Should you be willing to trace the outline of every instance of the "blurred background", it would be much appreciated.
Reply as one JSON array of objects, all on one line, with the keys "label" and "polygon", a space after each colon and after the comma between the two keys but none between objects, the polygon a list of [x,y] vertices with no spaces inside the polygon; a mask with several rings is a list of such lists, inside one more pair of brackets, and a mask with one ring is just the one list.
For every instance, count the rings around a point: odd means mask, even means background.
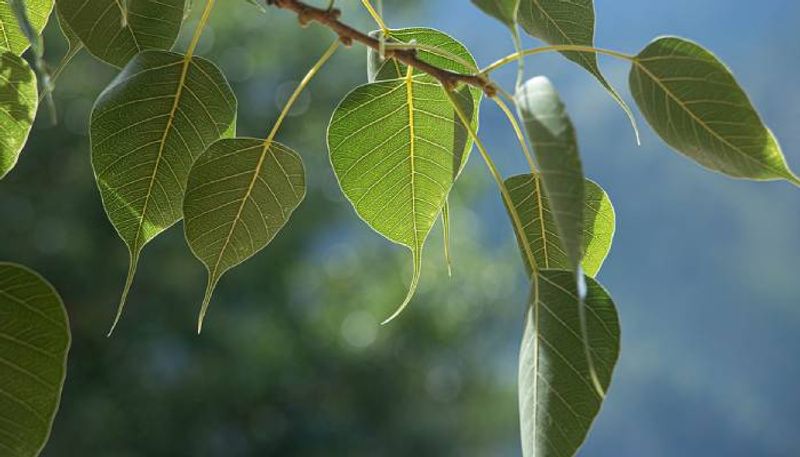
[{"label": "blurred background", "polygon": [[[402,317],[387,327],[377,325],[404,296],[410,273],[410,253],[385,241],[360,221],[337,189],[324,146],[325,126],[338,100],[366,78],[365,49],[357,47],[339,53],[300,100],[278,138],[302,153],[308,168],[310,193],[288,226],[264,252],[224,277],[218,288],[202,336],[195,335],[194,326],[206,273],[188,250],[178,225],[146,247],[122,323],[110,340],[104,336],[112,320],[127,265],[127,253],[104,214],[90,169],[87,122],[93,101],[115,72],[83,53],[59,79],[55,96],[60,122],[54,126],[42,111],[19,165],[0,185],[0,258],[24,263],[42,272],[58,287],[69,309],[74,337],[62,405],[45,456],[519,456],[515,366],[527,292],[522,267],[502,205],[481,161],[474,156],[453,195],[453,278],[446,277],[440,227],[435,227],[426,250],[420,292]],[[528,73],[548,75],[561,91],[577,126],[587,173],[610,193],[619,215],[615,245],[600,277],[617,301],[623,329],[623,351],[608,397],[581,456],[702,456],[800,456],[800,191],[785,183],[748,183],[708,172],[667,149],[642,121],[643,145],[638,148],[624,114],[585,71],[556,55],[528,59]],[[658,34],[678,34],[701,42],[727,62],[777,135],[792,166],[800,170],[799,3],[792,0],[732,0],[597,1],[597,46],[635,53]],[[199,50],[221,66],[239,96],[239,134],[263,137],[290,91],[333,37],[320,27],[299,28],[292,13],[260,9],[240,0],[218,5]],[[513,50],[506,29],[464,0],[384,0],[384,14],[391,27],[419,25],[439,28],[465,43],[483,66]],[[494,105],[483,104],[481,134],[507,175],[526,171],[510,128]],[[339,1],[347,21],[364,30],[374,26],[356,1]],[[54,64],[66,49],[53,19],[46,34],[48,60]],[[603,68],[623,93],[627,85],[627,65],[604,59]],[[201,5],[197,0],[176,48],[184,50]],[[514,71],[511,65],[496,76],[510,87]]]}]

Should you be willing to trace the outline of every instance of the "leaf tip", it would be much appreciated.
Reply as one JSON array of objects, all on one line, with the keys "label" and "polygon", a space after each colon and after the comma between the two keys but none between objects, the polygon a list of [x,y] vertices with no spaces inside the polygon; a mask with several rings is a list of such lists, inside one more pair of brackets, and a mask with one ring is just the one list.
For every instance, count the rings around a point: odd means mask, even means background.
[{"label": "leaf tip", "polygon": [[112,335],[120,320],[126,303],[127,297],[130,291],[136,271],[138,263],[138,253],[131,253],[130,256],[129,266],[123,290],[114,320],[111,327],[107,333],[106,337],[110,338]]},{"label": "leaf tip", "polygon": [[197,327],[197,333],[199,336],[202,332],[204,320],[206,316],[210,303],[212,295],[217,283],[219,278],[209,275],[208,283],[206,289],[198,318]]},{"label": "leaf tip", "polygon": [[381,323],[382,326],[387,325],[399,316],[403,312],[410,302],[414,295],[421,275],[421,253],[419,248],[413,250],[413,276],[406,296],[402,304],[397,308],[393,314],[383,321]]}]

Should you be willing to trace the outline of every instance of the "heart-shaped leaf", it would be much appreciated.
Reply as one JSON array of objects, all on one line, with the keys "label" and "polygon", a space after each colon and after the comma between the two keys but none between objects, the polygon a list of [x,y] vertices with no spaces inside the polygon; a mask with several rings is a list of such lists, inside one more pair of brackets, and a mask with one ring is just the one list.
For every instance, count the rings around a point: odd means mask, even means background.
[{"label": "heart-shaped leaf", "polygon": [[634,98],[651,126],[672,147],[705,167],[733,177],[760,180],[785,179],[800,186],[800,179],[790,171],[777,140],[763,122],[747,96],[727,67],[712,54],[697,44],[678,37],[663,37],[655,40],[635,57],[630,75],[630,85]]},{"label": "heart-shaped leaf", "polygon": [[[0,51],[9,51],[17,55],[22,55],[24,51],[30,47],[30,41],[24,32],[20,27],[9,0],[0,0]],[[42,31],[47,23],[53,8],[53,0],[17,0],[23,2],[27,13],[27,17],[33,32],[38,36]]]},{"label": "heart-shaped leaf", "polygon": [[131,257],[130,268],[120,304],[121,311],[135,272],[141,250],[148,242],[182,218],[182,203],[188,175],[193,162],[213,142],[223,137],[232,135],[235,122],[236,100],[227,82],[216,66],[207,60],[164,51],[144,51],[132,60],[98,98],[93,110],[90,125],[92,164],[105,209],[112,223],[128,247]]},{"label": "heart-shaped leaf", "polygon": [[38,92],[35,74],[25,60],[11,52],[1,52],[0,57],[0,132],[2,136],[0,140],[0,180],[4,177],[15,165],[26,142],[37,111],[38,101]]},{"label": "heart-shaped leaf", "polygon": [[67,24],[81,40],[89,52],[98,58],[114,66],[122,67],[139,52],[150,49],[167,50],[171,48],[177,38],[184,16],[185,0],[128,0],[126,21],[123,21],[123,0],[58,0],[58,8]]},{"label": "heart-shaped leaf", "polygon": [[[518,15],[519,22],[527,33],[552,45],[573,45],[594,47],[595,21],[595,14],[593,0],[521,0]],[[565,57],[583,67],[597,79],[626,113],[638,137],[638,130],[634,116],[627,104],[613,87],[606,79],[599,67],[596,54],[592,52],[562,51]]]},{"label": "heart-shaped leaf", "polygon": [[[465,74],[474,73],[478,71],[477,65],[473,57],[466,47],[452,37],[438,30],[426,28],[391,29],[388,41],[394,43],[404,43],[413,44],[419,47],[417,54],[420,59],[438,67]],[[368,47],[368,80],[371,82],[402,78],[406,75],[407,67],[399,61],[383,59],[378,51]],[[452,264],[449,245],[450,237],[450,221],[447,202],[442,210],[442,222],[444,241],[445,256],[448,272],[452,273]],[[484,93],[476,88],[469,88],[473,99],[471,123],[473,129],[477,132],[479,121],[479,108]],[[468,137],[464,147],[463,158],[461,162],[461,170],[466,166],[473,143],[472,138]],[[374,30],[370,35],[377,38],[383,32]],[[414,69],[415,74],[423,74],[419,71]]]},{"label": "heart-shaped leaf", "polygon": [[582,249],[584,234],[585,179],[579,154],[575,131],[564,106],[555,89],[546,77],[537,77],[529,80],[518,89],[515,98],[520,115],[532,144],[535,156],[538,163],[545,192],[570,269],[577,271],[582,258]]},{"label": "heart-shaped leaf", "polygon": [[67,315],[60,297],[52,286],[38,274],[22,266],[0,261],[0,410],[2,414],[0,421],[0,455],[11,457],[33,457],[39,455],[48,438],[59,403],[66,372],[66,363],[70,342],[70,333]]},{"label": "heart-shaped leaf", "polygon": [[[544,192],[541,177],[529,174],[510,177],[505,183],[523,226],[524,234],[516,233],[518,242],[524,250],[523,243],[527,244],[538,266],[544,269],[570,270],[571,266],[559,237],[552,211]],[[615,227],[615,214],[613,206],[608,196],[600,186],[589,180],[585,180],[584,225],[582,244],[583,259],[582,266],[585,273],[592,277],[596,276],[609,252],[612,244]],[[529,275],[533,273],[532,266],[528,264],[527,256],[522,255]]]},{"label": "heart-shaped leaf", "polygon": [[[334,112],[328,131],[328,145],[331,161],[340,186],[360,217],[379,233],[394,242],[407,247],[412,251],[414,272],[407,297],[393,317],[400,312],[412,297],[419,279],[422,249],[426,238],[441,211],[454,181],[461,169],[468,133],[457,118],[450,100],[438,82],[428,75],[407,73],[406,77],[363,85],[349,93]],[[474,108],[472,95],[466,87],[455,93],[465,112],[471,118]]]},{"label": "heart-shaped leaf", "polygon": [[472,2],[485,13],[499,20],[508,27],[513,29],[516,25],[517,21],[518,10],[520,5],[520,0],[472,0]]},{"label": "heart-shaped leaf", "polygon": [[235,138],[218,140],[197,160],[191,170],[184,202],[185,234],[190,247],[195,256],[204,263],[208,271],[208,283],[198,326],[199,331],[213,291],[221,276],[228,270],[240,264],[264,248],[277,234],[304,198],[306,190],[303,164],[299,155],[281,143],[249,138]]},{"label": "heart-shaped leaf", "polygon": [[[538,281],[538,290],[533,291],[526,318],[519,362],[519,406],[523,457],[572,457],[585,439],[593,421],[600,409],[603,399],[596,391],[585,354],[578,308],[574,306],[577,296],[574,275],[571,271],[541,270]],[[618,318],[612,299],[599,283],[587,276],[587,292],[585,302],[587,312],[588,346],[593,356],[597,377],[605,392],[608,388],[619,353],[620,333]]]}]

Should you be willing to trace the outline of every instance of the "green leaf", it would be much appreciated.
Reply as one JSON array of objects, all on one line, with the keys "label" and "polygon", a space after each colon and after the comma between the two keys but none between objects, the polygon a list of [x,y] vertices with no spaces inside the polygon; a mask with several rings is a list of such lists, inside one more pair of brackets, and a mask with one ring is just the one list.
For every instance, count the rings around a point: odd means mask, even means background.
[{"label": "green leaf", "polygon": [[581,262],[584,231],[585,181],[575,131],[564,106],[555,89],[546,77],[536,77],[527,81],[518,89],[515,98],[520,115],[532,144],[535,156],[539,166],[544,189],[557,229],[570,269],[576,271]]},{"label": "green leaf", "polygon": [[[552,45],[573,45],[594,47],[595,21],[595,14],[593,0],[522,0],[519,8],[518,19],[523,28],[527,33]],[[590,52],[563,51],[562,55],[583,67],[597,79],[626,113],[638,139],[638,128],[632,112],[626,103],[604,76],[599,67],[596,53]]]},{"label": "green leaf", "polygon": [[669,145],[705,167],[733,177],[760,180],[785,179],[800,186],[800,179],[790,171],[779,145],[773,134],[764,124],[749,99],[728,68],[712,54],[693,42],[678,37],[663,37],[655,40],[634,58],[630,76],[630,85],[634,98],[651,126]]},{"label": "green leaf", "polygon": [[[407,247],[412,251],[414,272],[407,297],[392,318],[398,314],[412,298],[419,279],[423,245],[436,219],[441,212],[454,181],[461,169],[468,133],[456,116],[448,96],[437,81],[425,74],[409,75],[405,78],[383,81],[360,86],[347,95],[334,112],[328,131],[328,145],[331,161],[340,186],[360,217],[376,231],[390,240]],[[474,112],[473,97],[466,87],[455,93],[469,117]]]},{"label": "green leaf", "polygon": [[[477,64],[468,49],[461,43],[452,37],[438,30],[426,28],[391,29],[389,43],[406,43],[420,47],[417,52],[418,57],[422,60],[438,67],[459,73],[469,74],[478,72]],[[368,81],[372,82],[404,78],[407,73],[407,66],[393,59],[388,60],[382,59],[379,53],[372,48],[368,48]],[[478,131],[479,109],[483,94],[482,90],[470,86],[469,91],[473,98],[472,121],[473,128]],[[473,143],[469,137],[465,146],[465,159],[461,165],[465,165]],[[378,37],[381,31],[374,31],[369,34],[374,37]],[[414,76],[425,74],[413,68]]]},{"label": "green leaf", "polygon": [[68,24],[61,11],[60,3],[56,4],[57,19],[62,32],[68,43],[68,49],[66,54],[69,55],[75,52],[75,50],[83,47],[83,44],[80,38],[74,30]]},{"label": "green leaf", "polygon": [[37,111],[38,101],[38,92],[35,74],[25,60],[10,52],[3,52],[0,56],[0,135],[0,180],[16,165],[19,156],[26,142]]},{"label": "green leaf", "polygon": [[472,3],[482,10],[485,13],[499,20],[510,28],[514,28],[516,26],[520,0],[472,0]]},{"label": "green leaf", "polygon": [[[10,0],[0,0],[0,51],[10,51],[17,55],[21,55],[30,45],[30,41],[18,23],[17,18],[12,7]],[[53,7],[53,0],[24,0],[24,5],[26,9],[29,22],[37,36],[41,33],[47,23]]]},{"label": "green leaf", "polygon": [[[526,317],[519,362],[519,404],[523,457],[572,457],[585,439],[593,421],[599,412],[603,399],[592,385],[589,363],[585,355],[578,309],[574,305],[577,296],[573,272],[557,270],[541,270],[538,281],[538,291],[534,290]],[[587,293],[585,302],[587,310],[588,345],[594,358],[597,376],[605,392],[608,388],[619,353],[620,333],[618,318],[613,301],[601,285],[587,276]]]},{"label": "green leaf", "polygon": [[147,51],[136,55],[99,97],[92,112],[90,130],[93,169],[108,217],[129,249],[131,262],[117,317],[121,312],[135,272],[141,250],[148,242],[182,218],[182,203],[188,175],[193,162],[215,141],[233,132],[232,127],[235,121],[236,100],[224,77],[213,63],[201,58],[163,51]]},{"label": "green leaf", "polygon": [[89,52],[98,58],[114,66],[122,67],[139,52],[150,49],[168,50],[172,47],[178,35],[184,16],[185,0],[128,0],[127,25],[123,26],[123,0],[59,0],[58,7],[68,25],[79,37]]},{"label": "green leaf", "polygon": [[218,140],[199,158],[191,169],[184,204],[185,230],[186,238],[194,255],[205,264],[208,271],[208,284],[198,325],[199,332],[214,289],[221,276],[228,270],[240,264],[264,248],[278,233],[304,198],[306,190],[303,164],[299,155],[281,143],[249,138],[235,138]]},{"label": "green leaf", "polygon": [[[571,266],[559,237],[552,211],[544,192],[541,177],[527,174],[510,177],[505,182],[515,208],[523,225],[524,234],[516,233],[518,242],[527,244],[538,266],[543,269],[553,269],[570,270]],[[612,203],[605,191],[599,185],[589,180],[585,180],[584,225],[582,244],[583,257],[582,266],[585,273],[592,277],[596,276],[611,248],[615,227],[615,213]],[[527,256],[522,255],[529,275],[533,273],[532,268],[528,263]]]},{"label": "green leaf", "polygon": [[58,408],[66,372],[66,364],[70,341],[70,332],[66,311],[56,290],[38,274],[23,266],[0,261],[0,409],[2,413],[0,421],[0,455],[7,457],[33,457],[39,455],[47,440]]}]

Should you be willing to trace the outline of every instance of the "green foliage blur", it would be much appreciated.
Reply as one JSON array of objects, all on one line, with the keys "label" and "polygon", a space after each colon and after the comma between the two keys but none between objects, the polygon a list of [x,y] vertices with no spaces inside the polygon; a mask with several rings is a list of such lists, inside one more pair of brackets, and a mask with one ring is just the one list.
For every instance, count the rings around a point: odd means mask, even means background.
[{"label": "green foliage blur", "polygon": [[[22,262],[44,273],[61,292],[70,314],[74,336],[63,400],[45,456],[244,456],[267,455],[320,456],[495,455],[517,452],[516,384],[506,374],[515,370],[516,350],[502,330],[521,326],[524,292],[510,230],[500,248],[489,251],[472,241],[485,238],[473,212],[460,204],[488,186],[474,171],[465,176],[453,201],[455,275],[447,278],[440,226],[435,227],[427,248],[421,290],[407,312],[388,327],[378,325],[402,301],[410,274],[410,253],[385,241],[358,220],[336,186],[327,158],[323,135],[332,110],[346,92],[366,80],[364,48],[340,51],[300,100],[277,138],[300,152],[308,167],[309,195],[288,226],[265,251],[225,277],[217,290],[202,336],[193,334],[206,272],[186,247],[180,223],[146,249],[123,319],[112,339],[105,338],[123,283],[127,252],[104,215],[90,167],[87,124],[93,101],[116,72],[82,52],[57,82],[55,101],[60,122],[54,126],[42,109],[18,167],[4,180],[0,194],[0,258]],[[271,10],[265,13],[243,1],[218,6],[197,52],[219,64],[233,86],[239,101],[239,135],[264,137],[292,88],[334,37],[323,29],[300,29],[291,15]],[[45,35],[48,61],[55,62],[66,49],[53,19]],[[185,48],[201,7],[196,0],[176,49]],[[346,10],[362,29],[371,28],[369,18],[347,5]]]}]

